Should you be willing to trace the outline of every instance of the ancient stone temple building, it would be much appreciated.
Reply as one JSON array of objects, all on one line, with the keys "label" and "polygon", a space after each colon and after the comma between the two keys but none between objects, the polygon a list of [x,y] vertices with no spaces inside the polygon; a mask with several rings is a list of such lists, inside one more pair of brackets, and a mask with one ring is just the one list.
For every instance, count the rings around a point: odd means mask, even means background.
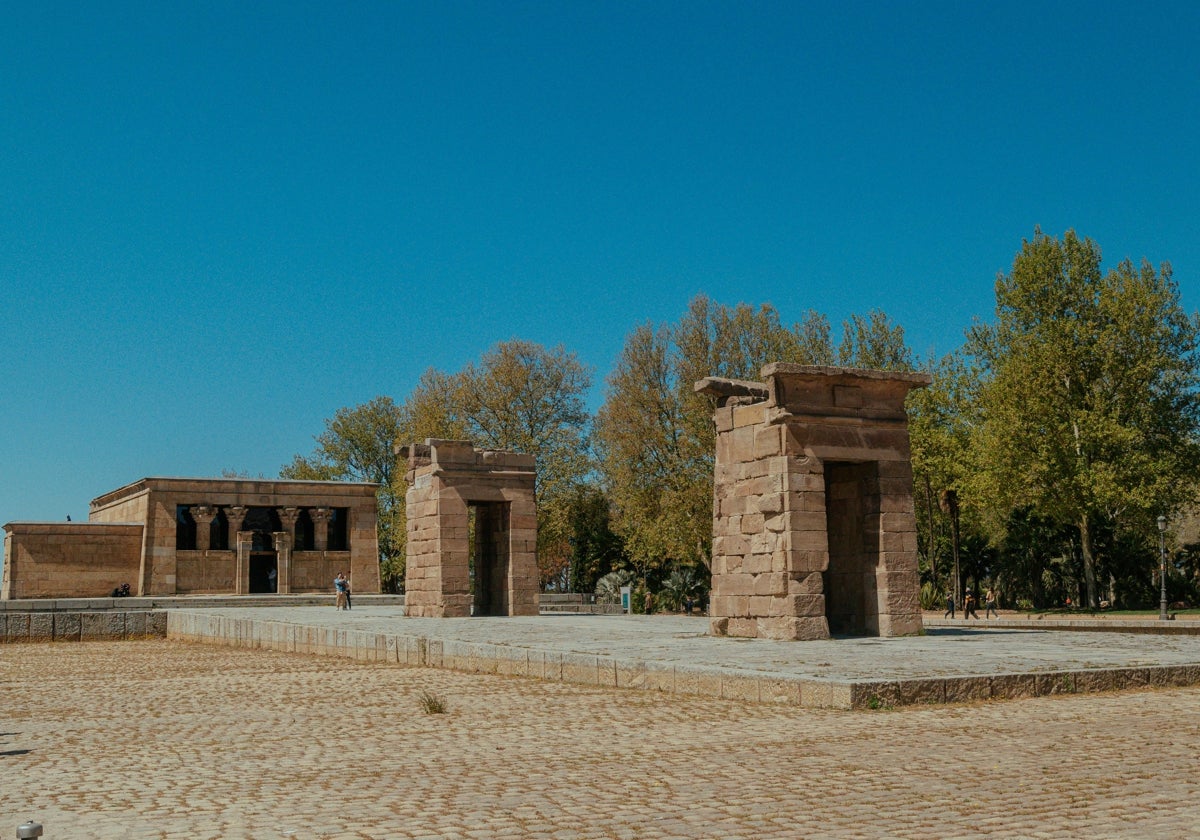
[{"label": "ancient stone temple building", "polygon": [[895,636],[921,631],[916,533],[905,398],[910,389],[930,384],[929,375],[772,363],[762,369],[763,383],[711,378],[696,383],[696,390],[717,397],[711,614],[713,634],[795,640],[823,639],[835,634]]},{"label": "ancient stone temple building", "polygon": [[397,456],[407,459],[407,544],[405,590],[407,616],[424,617],[463,617],[473,615],[538,615],[539,582],[536,551],[537,517],[535,494],[535,457],[506,451],[475,449],[470,442],[428,439],[424,443],[396,447]]},{"label": "ancient stone temple building", "polygon": [[275,480],[146,478],[93,499],[87,523],[7,523],[1,598],[105,597],[124,582],[135,595],[312,593],[332,591],[332,580],[339,570],[350,576],[353,592],[378,594],[380,585],[374,484]]}]

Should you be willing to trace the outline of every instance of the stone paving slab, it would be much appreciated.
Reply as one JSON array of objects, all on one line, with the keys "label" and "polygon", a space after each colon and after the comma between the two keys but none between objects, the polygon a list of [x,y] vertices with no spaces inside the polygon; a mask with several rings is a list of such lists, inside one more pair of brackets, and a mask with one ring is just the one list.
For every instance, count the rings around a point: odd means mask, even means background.
[{"label": "stone paving slab", "polygon": [[478,673],[505,674],[593,686],[627,688],[821,708],[850,709],[1092,692],[1142,687],[1200,685],[1200,637],[1027,630],[994,626],[934,627],[921,636],[894,638],[848,638],[803,642],[718,638],[707,635],[707,621],[694,616],[562,616],[442,619],[406,618],[398,608],[364,607],[347,612],[317,607],[261,609],[172,610],[168,615],[168,638],[255,648],[328,655]]}]

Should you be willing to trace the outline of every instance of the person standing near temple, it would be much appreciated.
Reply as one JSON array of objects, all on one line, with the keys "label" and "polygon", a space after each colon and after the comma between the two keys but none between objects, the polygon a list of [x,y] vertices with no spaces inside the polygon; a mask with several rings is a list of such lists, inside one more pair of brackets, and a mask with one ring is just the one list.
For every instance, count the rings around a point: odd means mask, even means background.
[{"label": "person standing near temple", "polygon": [[349,590],[348,581],[340,570],[335,577],[334,582],[336,597],[336,608],[339,610],[349,608]]}]

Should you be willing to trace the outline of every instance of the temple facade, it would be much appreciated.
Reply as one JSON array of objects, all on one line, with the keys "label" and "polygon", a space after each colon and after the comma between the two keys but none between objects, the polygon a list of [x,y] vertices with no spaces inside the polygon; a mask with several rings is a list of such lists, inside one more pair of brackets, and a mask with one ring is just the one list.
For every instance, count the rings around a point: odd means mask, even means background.
[{"label": "temple facade", "polygon": [[376,524],[376,485],[365,483],[236,479],[145,478],[93,499],[87,523],[14,522],[5,525],[3,578],[0,587],[1,599],[32,598],[103,597],[127,582],[132,594],[148,596],[199,594],[288,594],[330,592],[334,576],[341,570],[351,579],[352,592],[368,594],[380,592],[379,557]]}]

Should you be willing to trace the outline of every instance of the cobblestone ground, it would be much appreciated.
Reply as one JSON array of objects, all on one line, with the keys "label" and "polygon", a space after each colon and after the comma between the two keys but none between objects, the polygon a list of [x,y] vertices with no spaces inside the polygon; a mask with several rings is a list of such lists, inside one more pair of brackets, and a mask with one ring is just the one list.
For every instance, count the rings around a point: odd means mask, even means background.
[{"label": "cobblestone ground", "polygon": [[[158,642],[0,646],[0,834],[13,837],[17,824],[34,817],[45,825],[47,838],[539,838],[1049,837],[1187,838],[1200,829],[1200,688],[1057,697],[989,704],[856,712],[805,710],[350,662],[344,660]],[[423,690],[445,697],[449,713],[426,716],[418,703]]]}]

